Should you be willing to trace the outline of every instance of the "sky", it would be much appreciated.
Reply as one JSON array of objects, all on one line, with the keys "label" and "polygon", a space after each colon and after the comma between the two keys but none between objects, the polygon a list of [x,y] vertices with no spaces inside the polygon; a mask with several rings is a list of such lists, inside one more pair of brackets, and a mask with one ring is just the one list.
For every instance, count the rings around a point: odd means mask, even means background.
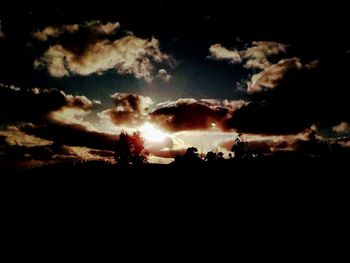
[{"label": "sky", "polygon": [[238,133],[242,133],[251,148],[264,154],[272,154],[283,151],[303,151],[303,145],[316,135],[318,142],[339,142],[343,148],[349,147],[350,122],[349,81],[350,44],[348,38],[348,24],[345,4],[321,3],[306,5],[300,2],[288,3],[272,2],[259,4],[249,1],[227,4],[226,0],[191,4],[180,1],[151,1],[110,4],[107,0],[92,4],[84,3],[73,5],[68,1],[61,1],[51,6],[31,3],[21,4],[14,1],[9,5],[1,6],[0,14],[0,163],[21,166],[38,166],[49,163],[82,160],[113,160],[113,143],[121,131],[131,132],[140,131],[144,138],[151,162],[170,163],[175,155],[183,153],[190,146],[196,146],[200,152],[221,151],[227,156]]}]

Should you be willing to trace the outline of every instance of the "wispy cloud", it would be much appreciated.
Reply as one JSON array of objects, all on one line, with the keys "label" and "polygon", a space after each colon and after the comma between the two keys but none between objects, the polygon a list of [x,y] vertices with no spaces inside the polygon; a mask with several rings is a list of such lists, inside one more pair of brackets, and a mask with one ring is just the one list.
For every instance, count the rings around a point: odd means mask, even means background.
[{"label": "wispy cloud", "polygon": [[249,68],[265,69],[272,65],[268,60],[269,56],[275,55],[286,52],[287,46],[283,44],[275,42],[267,41],[254,41],[251,47],[242,50],[234,49],[229,49],[219,44],[212,45],[209,50],[210,54],[209,58],[216,60],[227,60],[233,64],[244,63],[244,67]]}]

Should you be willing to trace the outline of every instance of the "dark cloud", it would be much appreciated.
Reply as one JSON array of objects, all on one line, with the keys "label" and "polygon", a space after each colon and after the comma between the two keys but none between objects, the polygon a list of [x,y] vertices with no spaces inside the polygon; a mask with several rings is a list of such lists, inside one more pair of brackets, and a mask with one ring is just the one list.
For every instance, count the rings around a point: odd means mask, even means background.
[{"label": "dark cloud", "polygon": [[[292,141],[286,138],[284,138],[278,141],[277,141],[269,139],[263,140],[251,140],[246,142],[245,145],[245,149],[256,154],[263,155],[269,155],[275,152],[282,151],[290,151],[291,149],[290,145]],[[227,140],[229,141],[222,141],[217,145],[227,151],[231,152],[233,144],[235,143],[231,140]]]},{"label": "dark cloud", "polygon": [[115,106],[98,114],[100,118],[105,119],[112,122],[115,126],[122,125],[132,127],[139,125],[148,120],[149,116],[149,108],[153,103],[151,98],[149,97],[133,94],[117,93],[111,96],[113,100]]},{"label": "dark cloud", "polygon": [[243,101],[236,101],[230,102],[226,100],[222,101],[208,99],[208,100],[181,99],[171,102],[171,101],[163,103],[157,105],[157,109],[151,113],[151,119],[162,127],[170,131],[197,130],[207,130],[213,128],[217,128],[222,130],[226,130],[226,120],[231,117],[232,112],[233,112],[247,103]]},{"label": "dark cloud", "polygon": [[282,60],[276,64],[270,66],[260,73],[253,75],[250,82],[248,83],[247,92],[251,94],[254,93],[262,92],[269,89],[273,89],[279,86],[289,72],[299,70],[303,68],[303,66],[300,62],[300,59],[296,58],[286,59]]},{"label": "dark cloud", "polygon": [[94,149],[96,150],[89,150],[89,153],[93,155],[102,157],[103,158],[114,158],[115,153],[113,152],[115,151],[102,150],[98,150]]},{"label": "dark cloud", "polygon": [[69,124],[51,123],[47,123],[49,124],[37,125],[28,124],[20,126],[20,130],[27,134],[35,136],[44,139],[53,141],[56,143],[65,145],[70,146],[85,147],[93,149],[104,150],[113,150],[115,140],[117,139],[117,135],[110,134],[96,131],[89,131],[85,126],[77,124]]},{"label": "dark cloud", "polygon": [[122,32],[115,34],[116,30],[120,28],[120,24],[111,22],[105,23],[98,21],[92,21],[82,24],[76,24],[57,26],[50,26],[34,33],[34,37],[38,40],[45,41],[52,37],[60,39],[53,44],[44,52],[42,56],[35,60],[34,65],[35,69],[46,68],[51,76],[59,78],[65,76],[78,75],[87,76],[93,74],[101,74],[109,70],[115,70],[121,74],[131,74],[140,79],[151,82],[154,76],[154,64],[165,62],[169,62],[170,57],[161,51],[159,42],[156,38],[148,39],[139,38],[129,32]]},{"label": "dark cloud", "polygon": [[[248,91],[251,95],[251,103],[242,107],[234,113],[232,118],[228,122],[228,126],[247,133],[266,134],[296,134],[310,127],[314,124],[327,127],[331,127],[345,121],[349,121],[350,105],[348,102],[348,92],[345,87],[347,82],[345,76],[349,73],[347,69],[338,67],[336,61],[321,61],[303,65],[300,60],[296,58],[282,60],[276,64],[253,76],[251,81],[248,86]],[[345,64],[344,61],[338,63]]]},{"label": "dark cloud", "polygon": [[[14,122],[18,126],[9,126],[0,130],[0,135],[5,136],[6,144],[6,154],[11,153],[13,149],[17,150],[21,153],[27,151],[27,154],[24,159],[20,155],[16,161],[22,160],[24,164],[40,165],[44,160],[44,156],[36,154],[40,149],[49,156],[47,158],[58,160],[59,158],[72,161],[93,158],[93,156],[83,149],[79,149],[79,147],[85,147],[93,149],[112,150],[114,141],[116,137],[109,134],[98,132],[91,123],[84,121],[83,117],[96,107],[100,102],[90,100],[84,96],[71,95],[55,89],[44,89],[35,88],[26,90],[13,86],[0,85],[0,93],[2,101],[0,105],[1,121],[5,124]],[[71,154],[52,153],[51,145],[59,145],[78,148],[70,148]],[[32,151],[37,149],[35,157],[31,158]]]},{"label": "dark cloud", "polygon": [[181,155],[185,154],[186,150],[187,149],[179,149],[175,150],[155,150],[151,152],[150,152],[153,156],[163,158],[173,158],[179,155]]},{"label": "dark cloud", "polygon": [[68,95],[63,92],[55,89],[42,89],[36,88],[27,90],[12,86],[8,86],[0,84],[0,97],[1,101],[0,106],[0,121],[26,121],[33,122],[46,120],[51,112],[57,111],[65,107],[77,109],[84,111],[89,111],[100,102],[90,100],[84,96],[78,96]]},{"label": "dark cloud", "polygon": [[91,149],[84,147],[72,147],[57,143],[52,143],[48,145],[29,146],[12,144],[7,141],[5,136],[0,136],[0,167],[5,168],[33,168],[58,163],[66,162],[72,163],[90,160],[107,161],[113,161],[113,151]]},{"label": "dark cloud", "polygon": [[71,95],[55,89],[46,90],[35,88],[26,90],[13,86],[0,85],[0,97],[2,101],[0,105],[1,121],[5,125],[9,123],[14,123],[18,126],[3,126],[0,131],[1,141],[0,161],[1,165],[13,165],[19,167],[28,167],[39,166],[54,162],[69,161],[77,161],[91,159],[100,159],[103,157],[90,154],[86,148],[105,150],[112,150],[115,136],[94,130],[92,124],[84,121],[82,117],[89,113],[99,102],[90,100],[84,96]]},{"label": "dark cloud", "polygon": [[[295,136],[284,136],[276,137],[273,139],[269,138],[257,140],[253,139],[249,140],[245,140],[245,145],[244,143],[245,150],[255,154],[267,156],[270,155],[296,157],[296,158],[305,157],[329,157],[332,155],[338,155],[340,156],[349,154],[349,139],[345,138],[342,140],[335,140],[323,138],[322,136],[317,136],[316,131],[312,129],[309,129]],[[231,151],[234,142],[230,140],[218,142],[218,146],[227,151]]]},{"label": "dark cloud", "polygon": [[9,144],[6,140],[6,136],[0,136],[0,167],[4,168],[5,167],[28,168],[38,167],[60,162],[72,162],[81,161],[84,159],[69,147],[65,146],[66,145],[53,144],[42,146],[36,146],[30,147],[21,145],[17,145]]},{"label": "dark cloud", "polygon": [[23,132],[16,126],[8,126],[5,128],[0,130],[0,136],[4,136],[7,145],[18,146],[32,147],[37,146],[46,146],[51,145],[54,141],[46,140],[33,136],[29,135]]}]

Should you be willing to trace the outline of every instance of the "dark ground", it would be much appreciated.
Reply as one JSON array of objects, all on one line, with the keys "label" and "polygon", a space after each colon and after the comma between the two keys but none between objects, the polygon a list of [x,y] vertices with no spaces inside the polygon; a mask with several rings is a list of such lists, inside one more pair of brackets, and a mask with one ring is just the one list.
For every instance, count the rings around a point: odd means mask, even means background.
[{"label": "dark ground", "polygon": [[[143,167],[119,168],[114,166],[94,163],[78,165],[66,165],[54,166],[23,172],[1,175],[2,218],[16,227],[6,228],[11,238],[15,238],[14,232],[28,233],[25,244],[32,242],[32,238],[38,236],[38,230],[43,231],[40,235],[43,242],[57,236],[62,237],[63,242],[76,250],[75,239],[69,238],[72,234],[94,245],[106,239],[94,239],[93,236],[107,235],[114,240],[121,240],[123,244],[129,248],[137,243],[142,247],[156,245],[155,249],[164,251],[169,258],[179,256],[178,246],[185,247],[192,252],[204,256],[217,247],[226,252],[237,249],[248,257],[253,254],[259,258],[279,259],[284,258],[296,259],[305,258],[314,259],[315,257],[332,260],[339,258],[346,249],[346,241],[349,231],[348,223],[349,191],[348,159],[276,160],[263,160],[228,161],[211,165],[206,164],[181,166],[173,165],[147,165]],[[194,249],[198,245],[208,251],[204,252]],[[221,255],[214,254],[212,259],[217,259]]]},{"label": "dark ground", "polygon": [[263,158],[255,160],[229,160],[213,163],[191,163],[163,165],[149,164],[137,167],[119,167],[115,165],[98,162],[53,165],[31,170],[8,170],[1,175],[2,187],[6,185],[31,191],[31,188],[50,193],[64,189],[73,192],[71,193],[82,191],[88,194],[100,193],[105,194],[117,194],[128,190],[141,192],[147,195],[151,195],[155,192],[167,195],[178,195],[182,190],[188,194],[195,193],[202,195],[245,195],[249,193],[267,195],[271,193],[299,198],[299,195],[311,195],[346,194],[349,187],[349,158],[317,158],[303,159],[299,158],[289,159],[275,157],[273,158]]}]

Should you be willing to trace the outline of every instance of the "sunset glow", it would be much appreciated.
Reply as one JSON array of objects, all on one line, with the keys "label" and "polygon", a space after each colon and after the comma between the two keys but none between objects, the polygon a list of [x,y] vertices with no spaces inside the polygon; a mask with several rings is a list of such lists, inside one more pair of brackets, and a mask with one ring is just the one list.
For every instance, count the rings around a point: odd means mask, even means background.
[{"label": "sunset glow", "polygon": [[[341,157],[350,158],[350,108],[348,82],[350,71],[350,43],[346,37],[348,21],[345,7],[327,5],[326,9],[309,12],[302,3],[284,6],[279,10],[265,2],[260,6],[244,1],[234,2],[236,13],[225,2],[193,3],[155,0],[151,1],[119,1],[116,9],[105,3],[75,5],[57,1],[54,6],[17,5],[13,0],[0,8],[0,166],[12,168],[95,161],[127,165],[133,163],[170,163],[183,160],[185,164],[199,156],[202,162],[220,160],[243,159],[252,157],[290,159]],[[336,19],[325,19],[332,13]]]},{"label": "sunset glow", "polygon": [[140,131],[142,135],[145,139],[146,141],[155,142],[161,142],[165,140],[169,135],[153,125],[149,123],[145,123],[140,129]]}]

